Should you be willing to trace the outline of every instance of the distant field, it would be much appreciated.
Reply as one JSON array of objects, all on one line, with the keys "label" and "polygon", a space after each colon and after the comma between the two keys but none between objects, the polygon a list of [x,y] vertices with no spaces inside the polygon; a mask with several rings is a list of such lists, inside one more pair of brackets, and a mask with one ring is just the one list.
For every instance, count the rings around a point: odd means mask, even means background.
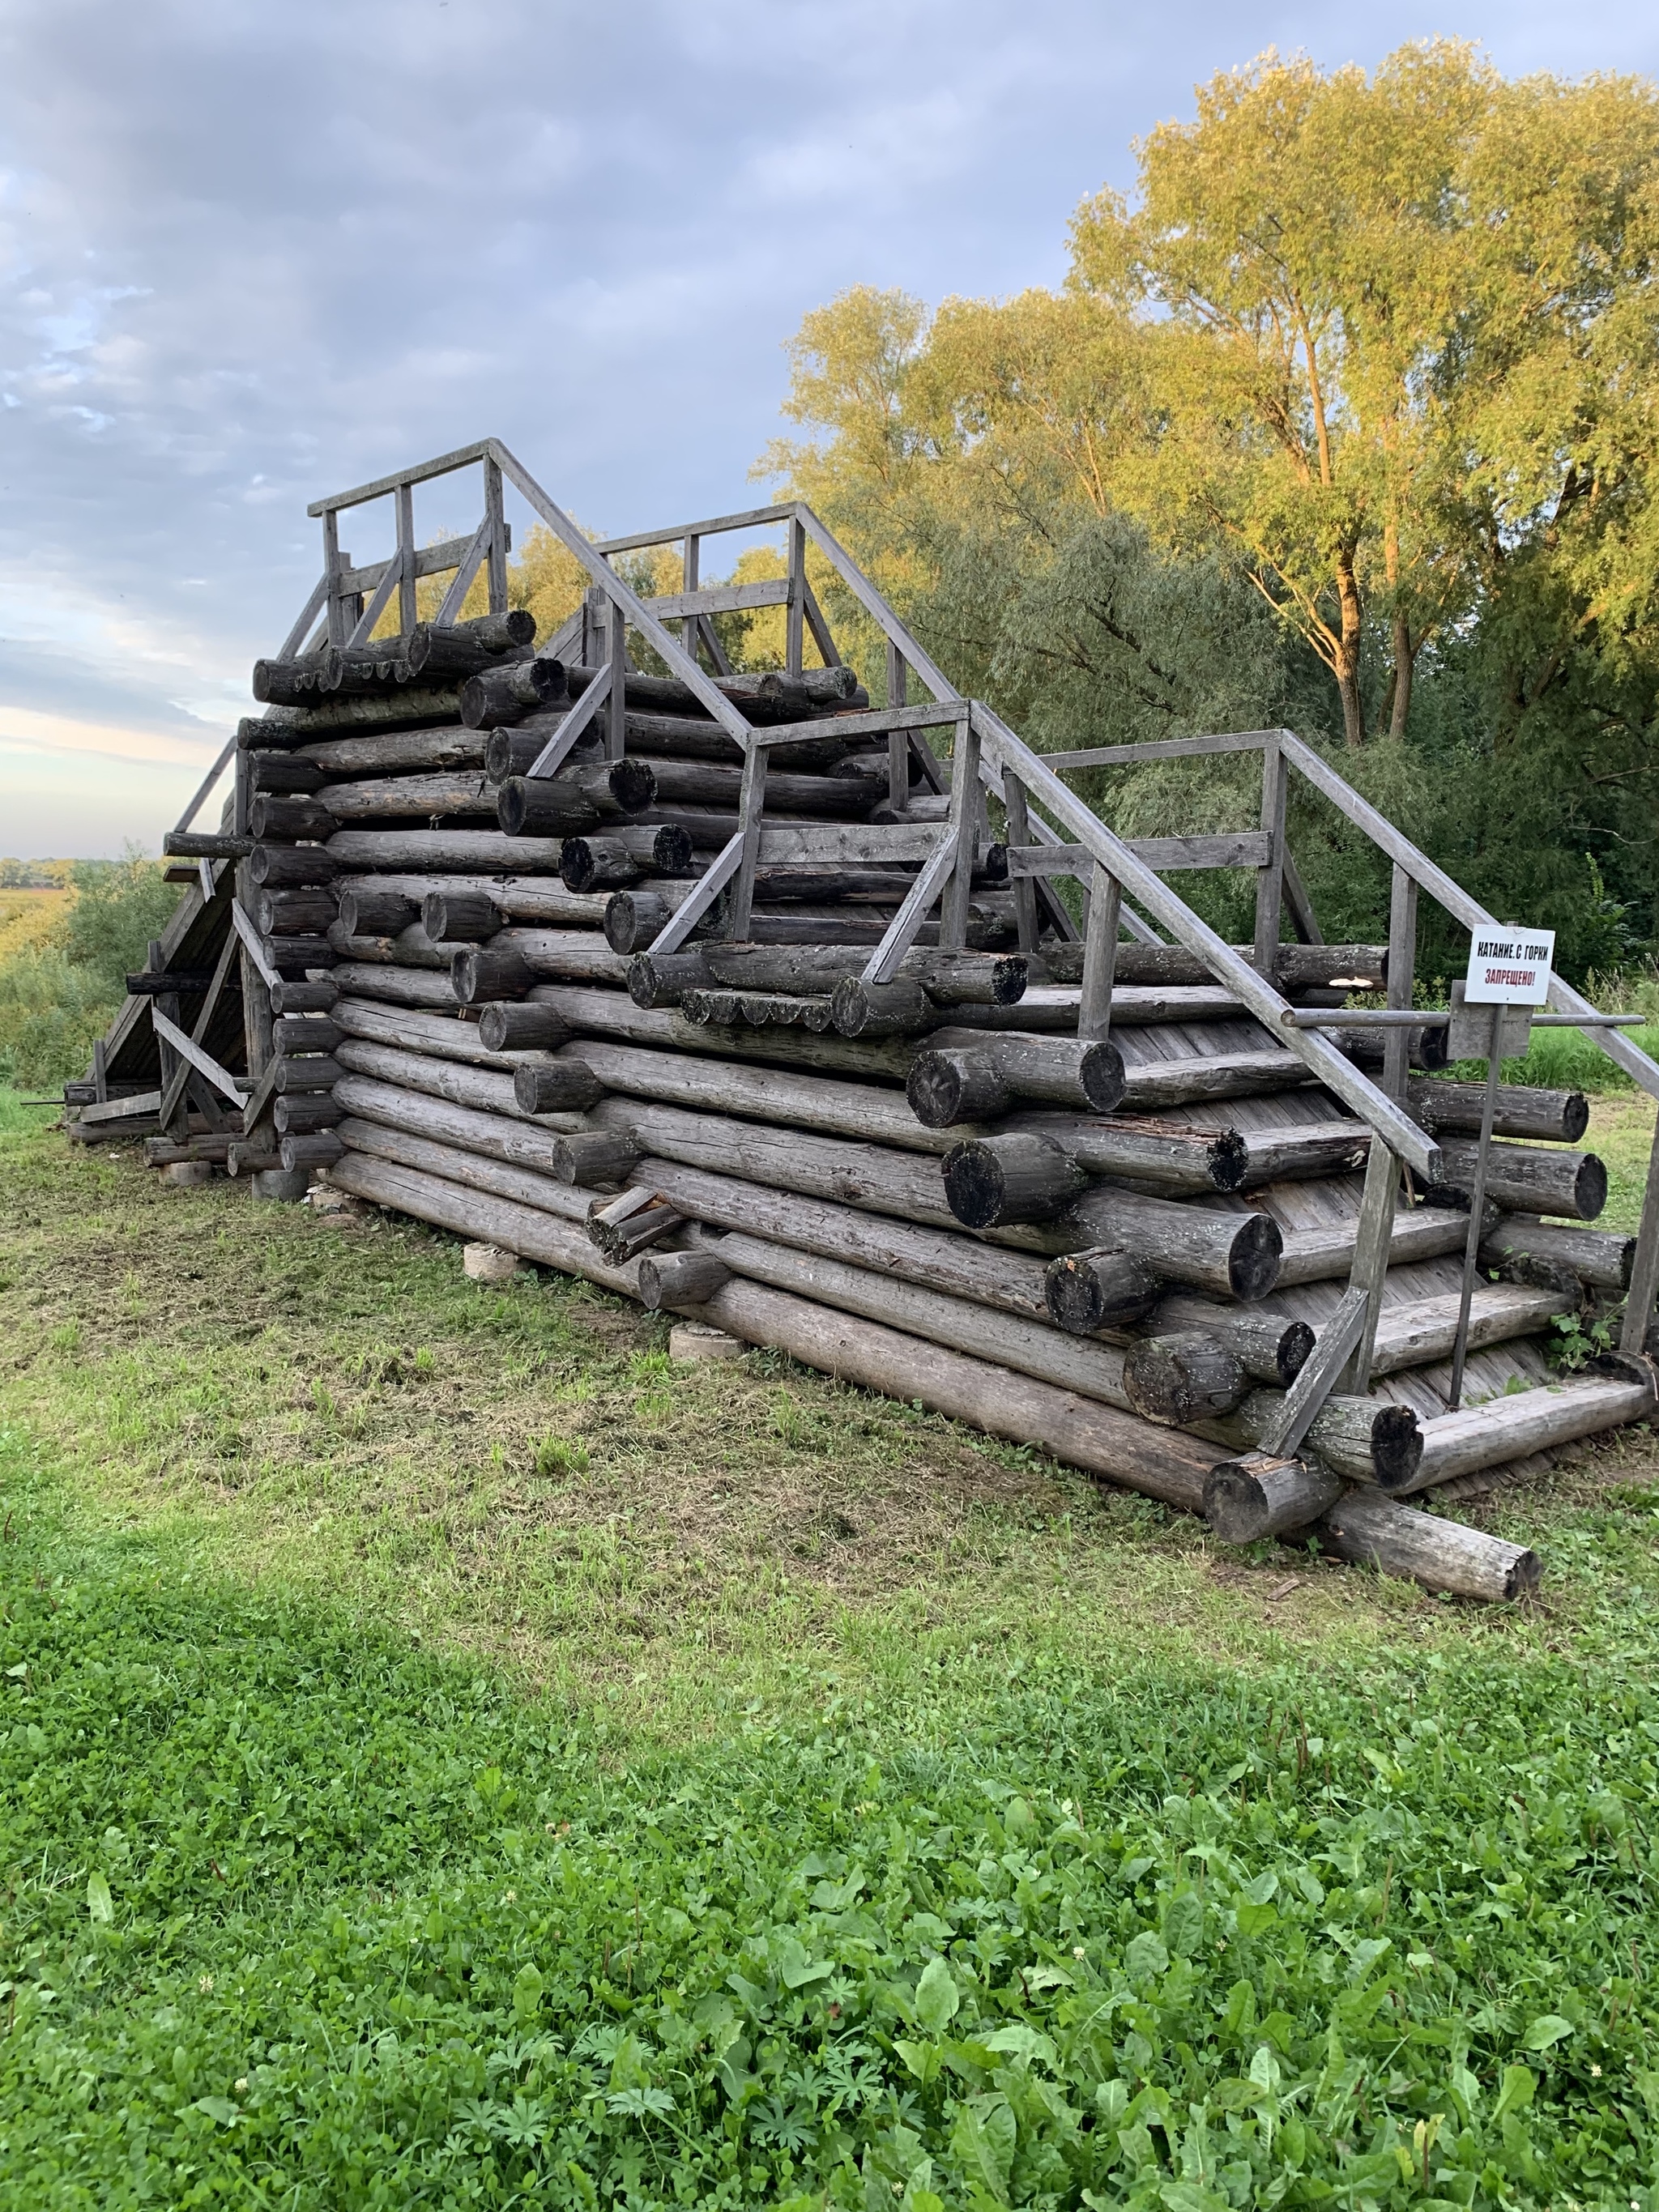
[{"label": "distant field", "polygon": [[27,947],[40,945],[66,908],[71,895],[66,885],[44,889],[0,889],[0,964]]}]

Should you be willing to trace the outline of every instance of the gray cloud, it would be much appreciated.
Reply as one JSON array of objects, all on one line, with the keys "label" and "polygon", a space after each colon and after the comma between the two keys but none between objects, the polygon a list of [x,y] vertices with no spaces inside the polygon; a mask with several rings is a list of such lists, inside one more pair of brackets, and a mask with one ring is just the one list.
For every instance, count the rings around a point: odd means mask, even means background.
[{"label": "gray cloud", "polygon": [[[1017,10],[980,0],[708,0],[698,8],[527,0],[0,0],[0,632],[16,641],[0,665],[0,713],[55,698],[61,712],[178,734],[234,715],[250,657],[279,640],[317,568],[308,497],[495,430],[587,522],[615,529],[746,502],[748,465],[775,428],[786,339],[806,308],[855,281],[902,285],[926,296],[1005,291],[1061,274],[1066,219],[1085,191],[1132,175],[1131,137],[1188,104],[1191,82],[1275,43],[1335,61],[1327,10],[1205,1],[1154,12],[1045,0]],[[1570,21],[1555,7],[1481,3],[1445,17],[1409,5],[1389,40],[1446,28],[1487,38],[1504,67],[1652,66],[1659,42],[1650,13],[1631,5]],[[60,806],[28,816],[52,849],[75,849],[83,756],[65,753]],[[417,516],[422,531],[470,519],[434,494]]]}]

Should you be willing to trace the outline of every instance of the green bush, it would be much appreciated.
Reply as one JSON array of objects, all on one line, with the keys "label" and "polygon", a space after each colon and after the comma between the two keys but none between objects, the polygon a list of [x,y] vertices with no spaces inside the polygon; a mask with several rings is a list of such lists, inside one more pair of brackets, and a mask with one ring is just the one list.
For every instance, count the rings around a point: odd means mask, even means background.
[{"label": "green bush", "polygon": [[0,966],[0,1080],[27,1088],[53,1085],[85,1070],[94,1040],[105,1031],[122,1000],[126,973],[143,965],[149,941],[161,933],[176,907],[179,893],[162,877],[155,863],[131,848],[119,861],[77,861],[70,872],[76,896],[45,945],[25,946]]}]

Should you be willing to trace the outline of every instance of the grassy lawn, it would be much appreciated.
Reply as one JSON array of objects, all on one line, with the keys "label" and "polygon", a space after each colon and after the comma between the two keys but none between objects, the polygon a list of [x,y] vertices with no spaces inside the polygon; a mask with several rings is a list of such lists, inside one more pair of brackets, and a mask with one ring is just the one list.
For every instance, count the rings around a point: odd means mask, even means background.
[{"label": "grassy lawn", "polygon": [[[1654,1884],[1659,1881],[1659,1455],[1631,1434],[1486,1510],[1546,1555],[1545,1595],[1524,1613],[1473,1610],[1276,1548],[1225,1554],[1194,1524],[939,1420],[754,1353],[734,1365],[671,1370],[660,1320],[534,1273],[497,1291],[465,1284],[455,1241],[410,1223],[259,1207],[233,1185],[173,1192],[129,1158],[77,1155],[0,1115],[0,2205],[1659,2205]],[[1597,1122],[1620,1193],[1644,1165],[1642,1123]]]}]

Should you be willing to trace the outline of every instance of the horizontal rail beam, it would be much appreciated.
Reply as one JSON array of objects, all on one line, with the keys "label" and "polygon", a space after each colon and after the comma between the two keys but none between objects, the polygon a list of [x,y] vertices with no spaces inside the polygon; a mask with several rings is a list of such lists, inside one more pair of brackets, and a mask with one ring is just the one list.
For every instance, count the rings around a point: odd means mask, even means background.
[{"label": "horizontal rail beam", "polygon": [[[414,572],[416,578],[452,571],[460,565],[473,541],[471,536],[443,539],[426,547],[415,550]],[[382,580],[389,566],[400,557],[395,554],[389,560],[341,571],[337,580],[341,595],[363,594],[373,591]]]},{"label": "horizontal rail beam", "polygon": [[1079,769],[1128,764],[1142,762],[1262,750],[1277,732],[1251,732],[1154,741],[1060,752],[1043,752],[1042,758],[1054,769]]},{"label": "horizontal rail beam", "polygon": [[450,473],[484,459],[495,441],[486,439],[421,464],[408,467],[337,494],[328,495],[308,505],[307,515],[317,518],[385,496],[403,487]]},{"label": "horizontal rail beam", "polygon": [[653,613],[664,619],[742,611],[787,604],[789,597],[789,580],[781,577],[744,584],[705,586],[691,591],[653,597],[644,603]]},{"label": "horizontal rail beam", "polygon": [[[1150,867],[1164,872],[1239,866],[1258,868],[1269,864],[1273,840],[1268,833],[1250,831],[1220,835],[1126,840],[1128,849]],[[1094,856],[1084,845],[1062,843],[1008,848],[1008,866],[1011,877],[1089,876],[1095,864]]]},{"label": "horizontal rail beam", "polygon": [[763,526],[793,519],[796,510],[792,504],[770,506],[670,527],[631,533],[599,541],[595,549],[605,556],[653,545],[677,542],[689,537],[702,537]]}]

